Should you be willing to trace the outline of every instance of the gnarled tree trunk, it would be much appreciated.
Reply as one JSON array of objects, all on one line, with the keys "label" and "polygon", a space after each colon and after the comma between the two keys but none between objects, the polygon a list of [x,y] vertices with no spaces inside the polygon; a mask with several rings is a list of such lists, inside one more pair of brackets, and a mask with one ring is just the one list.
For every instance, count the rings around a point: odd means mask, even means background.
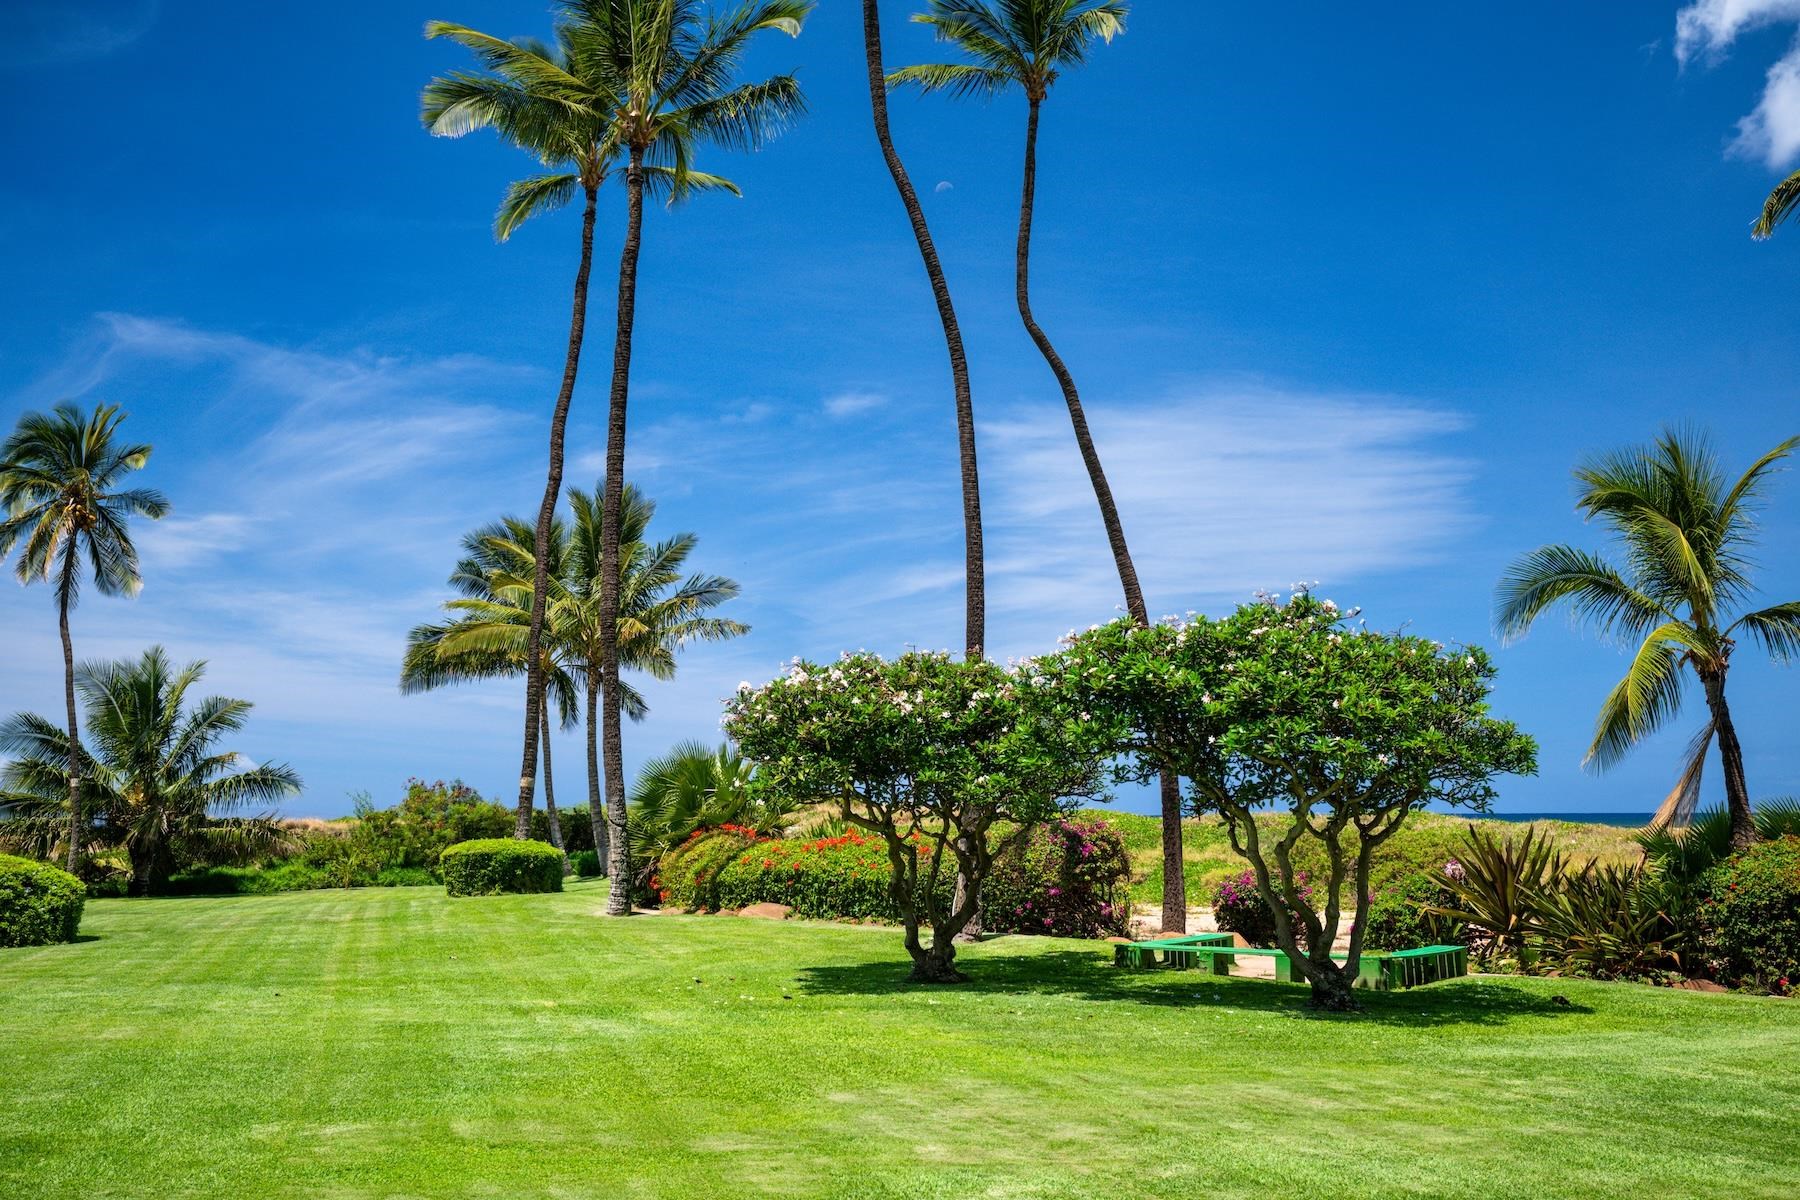
[{"label": "gnarled tree trunk", "polygon": [[563,480],[565,431],[583,343],[597,201],[597,187],[587,187],[583,218],[581,254],[575,283],[565,368],[552,420],[546,486],[535,525],[533,593],[526,649],[527,674],[525,728],[520,776],[515,838],[529,838],[543,697],[543,675],[540,651],[547,599],[549,542],[550,529],[560,494]]}]

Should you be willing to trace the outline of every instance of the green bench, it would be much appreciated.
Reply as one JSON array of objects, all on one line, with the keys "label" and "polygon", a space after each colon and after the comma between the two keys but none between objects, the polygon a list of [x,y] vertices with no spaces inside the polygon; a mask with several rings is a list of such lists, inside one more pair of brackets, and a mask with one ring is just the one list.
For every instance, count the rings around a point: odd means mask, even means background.
[{"label": "green bench", "polygon": [[[1286,953],[1275,948],[1236,947],[1230,934],[1219,933],[1147,940],[1115,946],[1115,966],[1145,968],[1161,965],[1173,969],[1191,969],[1203,962],[1214,975],[1229,975],[1239,956],[1273,958],[1277,982],[1304,982]],[[1407,988],[1467,974],[1467,948],[1460,945],[1439,945],[1397,952],[1373,951],[1361,953],[1355,985],[1380,990]],[[1333,958],[1342,962],[1348,956],[1334,953]]]}]

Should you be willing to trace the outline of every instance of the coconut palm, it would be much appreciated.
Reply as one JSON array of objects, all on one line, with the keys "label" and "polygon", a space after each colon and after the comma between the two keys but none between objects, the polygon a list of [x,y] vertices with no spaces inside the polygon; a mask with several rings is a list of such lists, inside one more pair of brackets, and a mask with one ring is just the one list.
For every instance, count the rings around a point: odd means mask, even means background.
[{"label": "coconut palm", "polygon": [[[657,505],[629,482],[620,491],[619,610],[616,635],[620,662],[661,681],[674,677],[678,650],[692,642],[727,640],[749,632],[746,624],[706,614],[740,594],[738,582],[722,576],[681,574],[698,541],[696,534],[682,532],[652,544],[645,539]],[[601,624],[604,481],[591,493],[570,489],[573,528],[567,565],[568,599],[558,623],[576,640],[586,666],[589,806],[597,852],[609,873],[613,821],[603,805],[596,739],[597,713],[603,689]],[[619,701],[626,716],[642,719],[643,700],[621,680]]]},{"label": "coconut palm", "polygon": [[[436,136],[458,137],[480,129],[492,129],[505,141],[528,152],[548,171],[514,182],[505,192],[494,223],[495,238],[503,243],[528,219],[563,208],[579,194],[585,198],[564,368],[552,416],[547,477],[535,527],[534,558],[546,563],[549,528],[562,485],[566,425],[583,347],[598,191],[614,174],[623,149],[614,115],[623,107],[621,82],[604,47],[580,32],[594,4],[568,4],[555,29],[553,45],[529,39],[503,39],[460,25],[436,21],[426,24],[426,38],[448,38],[470,49],[484,69],[482,73],[455,72],[432,80],[423,91],[421,114],[426,128]],[[527,837],[544,679],[529,665],[517,837]],[[644,164],[640,186],[675,200],[699,189],[737,190],[729,181],[688,169],[685,160],[674,165]],[[541,570],[533,581],[526,662],[536,664],[549,580]]]},{"label": "coconut palm", "polygon": [[[465,556],[449,581],[463,595],[444,604],[453,620],[416,627],[410,636],[400,684],[405,693],[522,674],[534,570],[534,528],[516,518],[506,518],[464,537]],[[662,680],[673,678],[679,648],[691,642],[729,638],[748,632],[744,624],[704,614],[739,594],[737,582],[717,576],[682,576],[682,568],[698,539],[685,532],[653,544],[644,541],[656,505],[629,483],[623,490],[622,583],[618,638],[624,666]],[[595,494],[569,489],[573,526],[554,521],[550,536],[549,599],[540,651],[545,682],[566,729],[577,723],[583,683],[586,689],[589,808],[601,861],[605,864],[610,835],[600,794],[597,743],[601,681],[598,633],[601,511]],[[621,712],[636,722],[648,714],[646,699],[627,681],[618,684]],[[552,817],[553,841],[561,835],[554,818],[549,748],[545,747],[546,808]]]},{"label": "coconut palm", "polygon": [[[743,55],[758,34],[772,30],[797,35],[812,6],[809,0],[744,0],[722,11],[694,0],[573,0],[565,6],[563,31],[573,52],[604,67],[613,98],[602,114],[626,156],[627,220],[620,261],[612,382],[608,411],[602,520],[602,565],[598,622],[601,643],[602,742],[613,876],[623,877],[626,856],[623,757],[618,684],[621,656],[617,635],[620,613],[620,510],[625,468],[626,423],[647,166],[660,165],[685,174],[697,147],[707,142],[729,149],[754,149],[805,108],[800,88],[793,75],[778,75],[757,83],[736,82]],[[615,888],[608,898],[608,915],[629,914],[628,888]]]},{"label": "coconut palm", "polygon": [[[1106,43],[1123,31],[1128,6],[1116,0],[930,0],[929,8],[913,20],[931,26],[939,39],[960,49],[971,61],[920,65],[901,69],[886,77],[890,86],[915,86],[927,93],[944,91],[956,97],[989,98],[1017,89],[1027,100],[1021,199],[1015,255],[1015,301],[1025,329],[1047,364],[1063,394],[1079,452],[1091,483],[1130,616],[1148,625],[1148,611],[1112,492],[1092,437],[1074,377],[1033,313],[1030,291],[1030,262],[1034,220],[1040,111],[1054,84],[1068,71],[1084,64],[1097,41]],[[1163,929],[1186,931],[1186,910],[1181,795],[1178,777],[1164,773],[1160,781],[1164,881],[1162,901]]]},{"label": "coconut palm", "polygon": [[1577,469],[1579,511],[1607,527],[1623,546],[1623,569],[1592,553],[1567,545],[1544,546],[1515,562],[1498,587],[1497,624],[1508,640],[1522,637],[1541,613],[1565,600],[1574,616],[1620,642],[1636,643],[1628,671],[1603,702],[1587,760],[1604,769],[1679,713],[1689,669],[1700,682],[1710,718],[1693,745],[1680,781],[1656,817],[1657,824],[1685,825],[1697,800],[1701,766],[1713,741],[1717,740],[1734,847],[1743,848],[1757,839],[1740,746],[1726,696],[1726,680],[1739,639],[1748,636],[1781,661],[1800,651],[1800,600],[1740,612],[1751,593],[1748,554],[1754,537],[1753,511],[1770,474],[1800,443],[1800,437],[1786,440],[1760,457],[1736,480],[1728,479],[1705,438],[1667,430],[1655,443],[1594,459]]},{"label": "coconut palm", "polygon": [[977,659],[983,656],[985,640],[985,575],[979,477],[970,379],[961,331],[946,278],[915,188],[897,151],[891,133],[877,0],[863,0],[862,9],[867,83],[878,144],[906,212],[933,292],[949,357],[952,376],[961,479],[965,552],[965,651],[968,658]]},{"label": "coconut palm", "polygon": [[[221,737],[241,730],[252,705],[242,700],[210,696],[187,706],[187,694],[203,676],[206,664],[198,661],[176,670],[161,647],[153,647],[137,659],[81,665],[76,682],[87,709],[90,750],[84,748],[81,770],[88,783],[88,804],[96,819],[82,825],[83,850],[121,850],[130,863],[132,895],[152,894],[185,860],[242,861],[291,849],[289,832],[271,815],[229,816],[251,805],[272,804],[301,790],[300,778],[284,764],[249,764],[239,754],[215,748]],[[52,723],[32,713],[18,713],[0,727],[0,750],[15,757],[0,776],[0,797],[13,813],[2,828],[9,839],[31,839],[46,822],[58,821],[67,778],[67,737]]]},{"label": "coconut palm", "polygon": [[[449,621],[417,626],[410,632],[401,675],[401,692],[410,694],[447,685],[526,675],[535,582],[535,527],[515,517],[506,517],[464,536],[464,556],[448,581],[462,595],[443,606],[455,616]],[[577,694],[568,647],[552,630],[537,642],[538,678],[555,703],[562,728],[572,728],[578,718]],[[562,848],[560,821],[555,807],[550,722],[541,720],[534,732],[541,740],[546,807],[552,843]],[[567,535],[560,522],[553,521],[548,531],[546,560],[553,585],[567,552]],[[523,825],[529,831],[530,809],[526,808]]]},{"label": "coconut palm", "polygon": [[1757,221],[1753,224],[1752,235],[1759,240],[1771,237],[1777,226],[1788,219],[1800,205],[1800,170],[1786,178],[1772,190]]},{"label": "coconut palm", "polygon": [[78,599],[84,574],[90,574],[102,595],[135,595],[141,586],[138,556],[127,524],[132,515],[161,519],[170,505],[156,490],[120,487],[127,476],[147,462],[151,446],[119,442],[118,430],[125,417],[116,406],[103,405],[86,414],[66,402],[49,414],[26,412],[0,450],[0,560],[22,541],[15,574],[25,584],[40,580],[53,583],[64,662],[67,730],[64,739],[68,867],[75,869],[84,815],[84,762],[76,703],[76,672],[69,616]]}]

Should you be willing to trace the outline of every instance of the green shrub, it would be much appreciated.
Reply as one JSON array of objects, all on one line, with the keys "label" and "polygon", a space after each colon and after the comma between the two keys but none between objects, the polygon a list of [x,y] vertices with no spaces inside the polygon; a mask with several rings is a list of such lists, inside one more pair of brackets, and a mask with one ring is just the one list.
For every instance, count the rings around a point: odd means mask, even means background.
[{"label": "green shrub", "polygon": [[[838,837],[809,840],[764,840],[755,842],[721,867],[717,877],[714,907],[729,910],[763,902],[785,904],[799,916],[821,919],[897,922],[902,918],[890,890],[891,870],[883,838],[854,830]],[[946,897],[953,891],[954,866],[946,862],[940,888]]]},{"label": "green shrub", "polygon": [[32,946],[74,941],[85,901],[85,888],[76,877],[48,864],[9,855],[0,855],[0,947]]},{"label": "green shrub", "polygon": [[452,896],[474,896],[504,893],[537,893],[562,891],[564,859],[560,851],[546,843],[526,840],[494,838],[457,843],[445,849],[440,858],[440,869],[448,894]]},{"label": "green shrub", "polygon": [[1758,844],[1706,872],[1701,881],[1701,897],[1697,910],[1700,934],[1710,967],[1724,979],[1787,993],[1800,979],[1800,837],[1791,835]]},{"label": "green shrub", "polygon": [[1460,870],[1460,864],[1452,860],[1441,869],[1415,872],[1395,878],[1373,891],[1363,927],[1363,948],[1370,950],[1397,951],[1436,945],[1467,944],[1468,933],[1461,923],[1429,910],[1453,906],[1456,897],[1447,884],[1446,869]]},{"label": "green shrub", "polygon": [[514,813],[485,799],[461,781],[427,783],[416,778],[408,781],[405,797],[394,808],[376,809],[364,795],[356,800],[357,819],[342,837],[313,838],[300,860],[325,868],[336,886],[369,886],[385,868],[417,868],[437,873],[439,857],[447,847],[463,841],[508,838],[516,826]]},{"label": "green shrub", "polygon": [[601,877],[602,871],[597,851],[591,849],[572,851],[570,858],[572,868],[577,877],[584,879]]},{"label": "green shrub", "polygon": [[[1253,870],[1245,870],[1236,876],[1222,881],[1215,890],[1212,899],[1213,913],[1218,929],[1241,935],[1250,946],[1271,948],[1275,943],[1275,917],[1273,911],[1260,895]],[[1303,916],[1298,911],[1289,914],[1297,945],[1306,946],[1306,931]],[[1311,903],[1312,893],[1306,882],[1308,873],[1302,871],[1295,874],[1296,887],[1303,902]]]},{"label": "green shrub", "polygon": [[724,825],[716,828],[697,830],[678,846],[664,854],[649,881],[650,891],[657,902],[690,911],[717,911],[721,906],[718,893],[718,878],[722,870],[747,848],[764,839],[751,830],[733,825]]},{"label": "green shrub", "polygon": [[1090,938],[1125,934],[1130,915],[1129,886],[1130,864],[1121,836],[1106,820],[1093,816],[1077,816],[1033,828],[1024,842],[998,857],[982,888],[982,917],[984,931]]}]

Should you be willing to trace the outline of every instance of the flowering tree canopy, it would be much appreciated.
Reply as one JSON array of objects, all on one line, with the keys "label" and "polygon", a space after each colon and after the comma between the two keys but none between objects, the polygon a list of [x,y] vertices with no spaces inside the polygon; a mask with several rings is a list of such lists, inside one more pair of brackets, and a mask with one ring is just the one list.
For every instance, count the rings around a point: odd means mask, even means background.
[{"label": "flowering tree canopy", "polygon": [[[1115,749],[1130,753],[1137,774],[1170,769],[1187,778],[1195,811],[1218,813],[1275,917],[1275,940],[1313,986],[1316,1006],[1354,1008],[1349,988],[1357,973],[1371,856],[1411,812],[1434,803],[1485,811],[1494,794],[1493,780],[1501,774],[1535,772],[1535,743],[1513,725],[1487,716],[1493,666],[1480,648],[1451,649],[1419,637],[1369,632],[1331,603],[1301,592],[1284,605],[1264,599],[1217,620],[1166,621],[1148,628],[1123,620],[1072,637],[1065,652],[1028,667],[1033,683],[1090,713],[1110,713],[1130,727]],[[1307,836],[1322,842],[1330,869],[1325,880],[1313,880],[1323,913],[1304,902],[1292,865],[1292,851]],[[1354,916],[1347,960],[1341,967],[1331,959],[1346,881],[1354,885]],[[1277,838],[1255,823],[1255,811],[1285,808],[1293,820]]]},{"label": "flowering tree canopy", "polygon": [[[955,937],[971,920],[995,857],[1034,827],[1103,794],[1106,755],[1129,731],[1122,721],[1093,721],[1053,688],[1026,685],[1021,671],[985,661],[957,662],[940,653],[910,653],[893,660],[861,651],[827,666],[796,660],[790,671],[760,688],[745,683],[727,704],[726,731],[758,766],[757,785],[796,803],[834,802],[848,822],[884,836],[892,868],[892,883],[916,980],[947,983],[963,978],[953,966]],[[957,901],[939,883],[957,870],[969,885]],[[994,845],[988,836],[998,825],[1009,829]],[[931,928],[931,945],[922,945],[921,926]]]}]

